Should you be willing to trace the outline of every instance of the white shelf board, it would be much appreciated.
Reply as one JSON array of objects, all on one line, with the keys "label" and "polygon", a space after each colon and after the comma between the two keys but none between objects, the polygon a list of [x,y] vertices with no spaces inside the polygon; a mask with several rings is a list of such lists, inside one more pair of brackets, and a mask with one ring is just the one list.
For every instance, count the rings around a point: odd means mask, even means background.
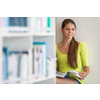
[{"label": "white shelf board", "polygon": [[48,80],[56,77],[53,76],[51,77],[47,77],[39,79],[34,79],[29,81],[23,82],[18,83],[20,84],[29,84],[39,82],[47,80]]},{"label": "white shelf board", "polygon": [[9,38],[14,37],[27,37],[32,35],[29,33],[9,33],[7,34],[0,34],[0,36],[5,37],[3,38],[8,38],[11,37]]},{"label": "white shelf board", "polygon": [[56,34],[54,33],[35,33],[37,34],[33,34],[33,36],[54,36]]},{"label": "white shelf board", "polygon": [[35,37],[40,36],[54,36],[56,34],[54,33],[38,33],[34,34],[30,33],[8,33],[6,34],[0,34],[1,37],[6,38],[21,37],[24,37],[35,36],[33,37],[37,36]]}]

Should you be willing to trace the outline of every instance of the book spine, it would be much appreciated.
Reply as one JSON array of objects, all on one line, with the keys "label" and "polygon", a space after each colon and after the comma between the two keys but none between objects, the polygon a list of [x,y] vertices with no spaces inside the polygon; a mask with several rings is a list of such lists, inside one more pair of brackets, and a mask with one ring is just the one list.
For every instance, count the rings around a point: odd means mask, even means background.
[{"label": "book spine", "polygon": [[33,46],[34,44],[33,48],[41,48],[42,53],[43,57],[43,73],[46,77],[47,73],[47,44],[44,42],[33,42]]},{"label": "book spine", "polygon": [[36,76],[36,49],[34,47],[34,64],[33,69],[34,67],[33,71],[34,69],[34,76]]},{"label": "book spine", "polygon": [[28,30],[27,26],[28,27],[27,25],[28,23],[27,22],[27,18],[25,17],[19,17],[19,20],[20,32],[27,32]]},{"label": "book spine", "polygon": [[40,70],[40,74],[42,77],[43,71],[43,57],[41,47],[39,50],[39,58]]},{"label": "book spine", "polygon": [[47,32],[49,33],[50,32],[51,22],[51,18],[49,17],[47,17]]},{"label": "book spine", "polygon": [[32,70],[32,50],[30,48],[28,51],[28,66],[29,66],[28,70],[28,74],[29,80],[32,78],[32,73],[33,75]]},{"label": "book spine", "polygon": [[19,17],[19,20],[20,32],[23,32],[24,30],[24,18],[23,17]]},{"label": "book spine", "polygon": [[12,62],[11,59],[11,55],[9,55],[9,61],[8,66],[9,78],[8,79],[10,83],[12,79],[11,74],[12,76],[12,64],[11,66]]},{"label": "book spine", "polygon": [[3,52],[3,58],[2,62],[3,60],[2,71],[2,76],[3,82],[6,78],[6,71],[5,73],[6,67],[6,62],[5,57],[6,59],[5,54],[5,52]]},{"label": "book spine", "polygon": [[42,17],[43,21],[42,20],[43,25],[42,30],[43,33],[46,33],[47,25],[47,17]]},{"label": "book spine", "polygon": [[5,54],[6,66],[6,79],[8,79],[8,48],[3,48],[3,51]]},{"label": "book spine", "polygon": [[33,34],[37,33],[36,32],[35,27],[35,17],[31,17],[30,25],[30,29]]},{"label": "book spine", "polygon": [[13,80],[12,78],[13,84],[15,82],[16,78],[16,56],[13,52],[12,57],[12,74]]},{"label": "book spine", "polygon": [[18,66],[19,54],[16,54],[16,74],[15,72],[16,78],[18,78]]},{"label": "book spine", "polygon": [[0,35],[2,32],[2,17],[0,17]]},{"label": "book spine", "polygon": [[9,28],[10,24],[9,20],[10,21],[9,17],[7,17],[7,24],[6,29],[6,33],[9,33]]},{"label": "book spine", "polygon": [[37,28],[39,34],[41,31],[41,18],[39,16],[37,19]]}]

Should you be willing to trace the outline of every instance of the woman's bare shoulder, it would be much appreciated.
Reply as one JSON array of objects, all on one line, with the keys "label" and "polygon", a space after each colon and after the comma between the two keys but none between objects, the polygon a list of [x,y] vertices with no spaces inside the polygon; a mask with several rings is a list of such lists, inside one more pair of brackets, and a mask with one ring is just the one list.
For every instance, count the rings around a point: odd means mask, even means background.
[{"label": "woman's bare shoulder", "polygon": [[57,44],[58,47],[62,45],[61,41],[60,43]]}]

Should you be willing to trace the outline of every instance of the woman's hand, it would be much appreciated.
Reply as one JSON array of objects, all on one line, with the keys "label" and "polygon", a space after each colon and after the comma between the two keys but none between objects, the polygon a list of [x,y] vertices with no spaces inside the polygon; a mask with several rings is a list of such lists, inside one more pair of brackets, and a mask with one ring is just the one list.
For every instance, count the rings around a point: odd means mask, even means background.
[{"label": "woman's hand", "polygon": [[81,72],[78,74],[82,77],[78,79],[82,80],[87,76],[87,72],[81,71],[83,72]]}]

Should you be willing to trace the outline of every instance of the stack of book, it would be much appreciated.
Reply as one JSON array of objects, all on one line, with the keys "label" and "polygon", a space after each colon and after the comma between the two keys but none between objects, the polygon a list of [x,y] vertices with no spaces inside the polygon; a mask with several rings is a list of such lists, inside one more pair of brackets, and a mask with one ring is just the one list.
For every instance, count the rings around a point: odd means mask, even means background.
[{"label": "stack of book", "polygon": [[56,63],[56,59],[58,58],[52,58],[49,54],[47,57],[47,71],[48,77],[54,77],[56,72],[56,67],[55,69]]},{"label": "stack of book", "polygon": [[33,56],[32,59],[33,63],[33,67],[32,67],[34,75],[34,78],[38,79],[39,78],[43,78],[47,76],[47,44],[44,42],[34,42],[33,45],[34,45],[33,48],[33,54],[32,52]]},{"label": "stack of book", "polygon": [[51,17],[0,17],[0,32],[5,33],[13,33],[11,32],[16,33],[17,32],[18,33],[27,32],[31,32],[35,34],[40,33],[47,33],[51,32]]},{"label": "stack of book", "polygon": [[9,32],[28,32],[29,31],[28,28],[28,21],[27,17],[8,17],[8,23],[9,27],[8,25]]},{"label": "stack of book", "polygon": [[[26,52],[21,52],[23,51],[17,52],[19,51],[14,52],[16,51],[10,51],[9,53],[9,49],[7,47],[3,48],[3,58],[2,62],[3,60],[2,65],[2,79],[4,83],[13,83],[26,81],[30,80],[30,76],[31,78],[31,80],[36,79],[44,78],[47,77],[47,46],[46,42],[33,42],[33,48],[31,53],[32,57],[31,55],[32,59],[32,66],[30,66],[30,59],[31,59],[28,51]],[[31,68],[31,72],[30,70]]]},{"label": "stack of book", "polygon": [[2,79],[4,83],[14,83],[22,81],[27,81],[28,79],[29,74],[28,65],[29,61],[28,56],[28,52],[8,52],[8,48],[6,47],[4,48],[3,49],[3,58],[2,62],[3,60],[2,65]]},{"label": "stack of book", "polygon": [[51,32],[51,17],[32,17],[31,20],[30,24],[31,22],[31,29],[30,30],[34,33],[38,34],[39,33],[47,33]]},{"label": "stack of book", "polygon": [[28,18],[26,17],[0,17],[0,31],[3,33],[16,32],[28,32],[29,31],[28,24]]}]

